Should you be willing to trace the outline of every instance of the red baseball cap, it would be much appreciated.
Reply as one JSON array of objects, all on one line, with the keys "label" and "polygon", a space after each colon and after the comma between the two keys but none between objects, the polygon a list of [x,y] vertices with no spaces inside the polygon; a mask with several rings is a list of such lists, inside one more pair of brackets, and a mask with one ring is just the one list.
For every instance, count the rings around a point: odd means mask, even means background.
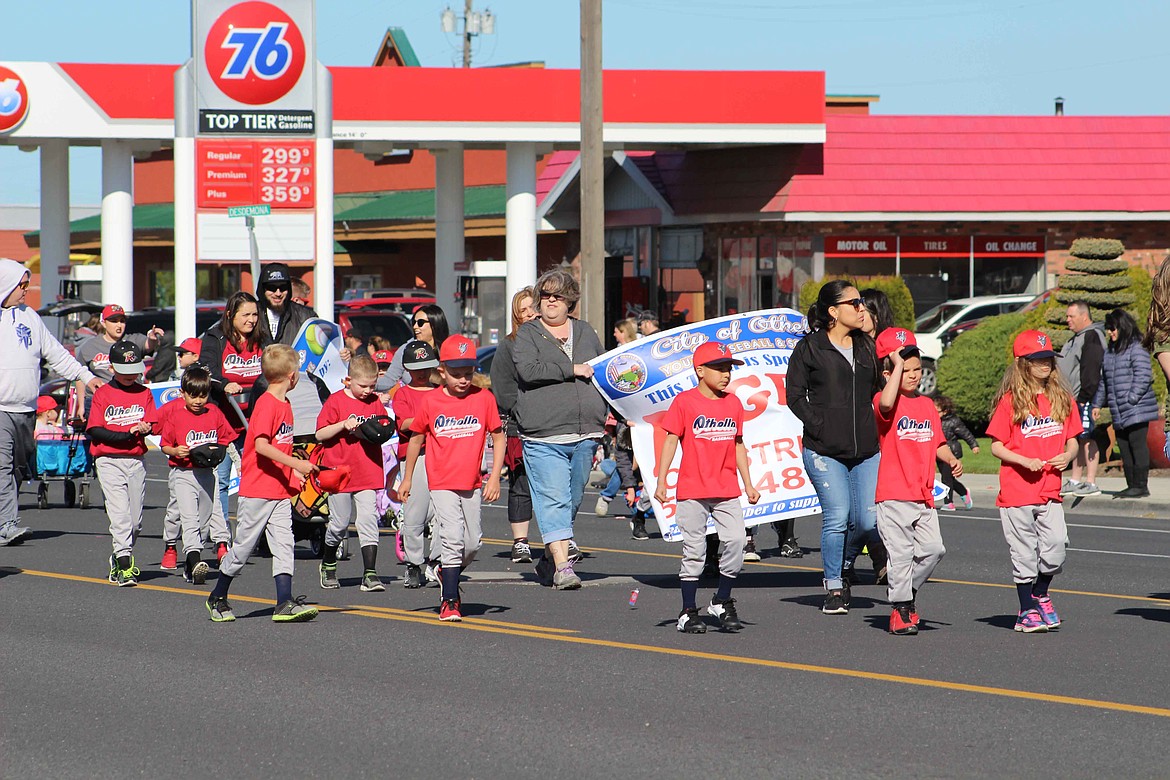
[{"label": "red baseball cap", "polygon": [[706,341],[698,346],[694,351],[692,361],[695,367],[716,363],[730,363],[734,365],[744,365],[744,361],[736,358],[727,345],[720,342]]},{"label": "red baseball cap", "polygon": [[[917,342],[914,334],[905,328],[897,327],[889,327],[880,333],[875,341],[876,352],[878,359],[883,359],[895,352],[901,353],[908,348],[912,347],[917,349]],[[903,357],[908,356],[903,353]]]},{"label": "red baseball cap", "polygon": [[110,320],[112,317],[119,316],[124,319],[126,315],[125,309],[121,306],[116,304],[111,304],[104,307],[102,310],[100,319],[104,322]]},{"label": "red baseball cap", "polygon": [[347,464],[322,470],[313,474],[316,485],[320,492],[331,493],[338,493],[344,490],[351,478],[351,469]]},{"label": "red baseball cap", "polygon": [[374,352],[373,356],[374,362],[380,366],[392,364],[392,357],[391,352],[384,350]]},{"label": "red baseball cap", "polygon": [[59,409],[59,406],[56,400],[50,396],[42,395],[37,398],[37,415],[51,410]]},{"label": "red baseball cap", "polygon": [[1016,358],[1022,357],[1030,359],[1042,359],[1056,356],[1049,336],[1041,331],[1033,330],[1027,330],[1018,335],[1013,344],[1013,353]]},{"label": "red baseball cap", "polygon": [[201,352],[202,340],[198,338],[192,337],[186,339],[180,344],[173,347],[175,351],[180,353],[187,352],[192,353],[199,357]]},{"label": "red baseball cap", "polygon": [[476,365],[476,346],[473,341],[465,337],[456,335],[449,337],[442,343],[439,354],[440,363],[453,367],[463,367]]}]

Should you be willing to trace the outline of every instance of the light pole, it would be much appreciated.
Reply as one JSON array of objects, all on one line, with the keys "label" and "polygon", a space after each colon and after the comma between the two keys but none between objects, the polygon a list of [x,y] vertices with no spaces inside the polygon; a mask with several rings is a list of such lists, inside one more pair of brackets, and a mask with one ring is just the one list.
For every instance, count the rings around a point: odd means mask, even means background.
[{"label": "light pole", "polygon": [[459,20],[463,21],[462,42],[462,67],[467,68],[471,66],[471,48],[473,38],[480,35],[493,35],[495,19],[490,9],[486,9],[482,12],[474,11],[472,5],[472,0],[465,0],[463,17],[458,16],[452,8],[448,7],[441,13],[441,28],[444,33],[453,34],[457,33]]}]

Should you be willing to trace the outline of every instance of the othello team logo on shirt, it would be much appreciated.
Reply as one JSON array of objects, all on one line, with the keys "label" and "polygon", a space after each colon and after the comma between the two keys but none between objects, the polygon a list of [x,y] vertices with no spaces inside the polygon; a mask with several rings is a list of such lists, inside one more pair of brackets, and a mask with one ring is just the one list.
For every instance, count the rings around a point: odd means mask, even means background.
[{"label": "othello team logo on shirt", "polygon": [[476,415],[468,415],[458,418],[439,414],[433,421],[431,426],[435,436],[450,439],[459,439],[474,436],[483,426]]},{"label": "othello team logo on shirt", "polygon": [[897,436],[900,441],[925,442],[931,442],[934,438],[934,434],[931,421],[927,420],[917,420],[903,415],[897,422]]},{"label": "othello team logo on shirt", "polygon": [[91,369],[95,371],[106,371],[110,370],[111,363],[109,354],[101,353],[96,355],[95,355],[91,361]]},{"label": "othello team logo on shirt", "polygon": [[194,448],[201,445],[208,444],[218,444],[218,433],[215,429],[210,431],[188,431],[185,441],[185,445],[189,448]]},{"label": "othello team logo on shirt", "polygon": [[108,425],[117,426],[132,426],[144,418],[145,411],[143,406],[138,403],[128,407],[120,406],[111,406],[106,408],[104,415],[104,420]]},{"label": "othello team logo on shirt", "polygon": [[262,368],[262,359],[260,355],[256,355],[248,358],[244,358],[235,354],[228,354],[223,361],[223,368],[224,372],[243,377],[256,377],[260,375]]},{"label": "othello team logo on shirt", "polygon": [[728,417],[721,420],[698,415],[692,424],[692,435],[697,439],[704,439],[710,441],[723,441],[734,438],[736,434],[736,423],[733,417]]},{"label": "othello team logo on shirt", "polygon": [[1041,417],[1030,415],[1020,424],[1022,433],[1025,438],[1046,438],[1059,435],[1063,432],[1063,427],[1061,423],[1055,421],[1051,416]]},{"label": "othello team logo on shirt", "polygon": [[277,445],[292,444],[294,439],[293,428],[292,424],[287,422],[283,422],[273,438],[273,443]]}]

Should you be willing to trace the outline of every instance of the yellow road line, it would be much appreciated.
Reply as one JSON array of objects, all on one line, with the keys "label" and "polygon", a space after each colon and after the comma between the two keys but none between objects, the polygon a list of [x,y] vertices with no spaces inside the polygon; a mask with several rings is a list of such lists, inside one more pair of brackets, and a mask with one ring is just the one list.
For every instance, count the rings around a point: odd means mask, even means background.
[{"label": "yellow road line", "polygon": [[[719,662],[937,689],[1143,715],[1170,718],[1170,709],[1022,690],[816,665],[615,641],[553,633],[558,630],[533,626],[539,630],[509,628],[499,621],[466,620],[459,623],[442,623],[434,618],[404,611],[400,614],[367,608],[325,608],[325,611],[335,611],[357,616],[416,623],[432,626],[449,626],[466,630],[598,647]],[[107,580],[76,575],[30,570],[19,570],[26,574],[70,581],[108,585]],[[144,584],[137,587],[153,591],[203,596],[199,591]],[[274,604],[271,600],[233,595],[233,600],[267,604]]]},{"label": "yellow road line", "polygon": [[[493,625],[545,633],[570,634],[578,634],[577,630],[550,627],[465,616],[462,620],[487,625]],[[420,613],[416,611],[367,605],[350,605],[346,610],[352,614],[363,612],[375,612],[390,615],[409,617],[420,617]],[[431,622],[434,618],[428,618],[426,622]]]}]

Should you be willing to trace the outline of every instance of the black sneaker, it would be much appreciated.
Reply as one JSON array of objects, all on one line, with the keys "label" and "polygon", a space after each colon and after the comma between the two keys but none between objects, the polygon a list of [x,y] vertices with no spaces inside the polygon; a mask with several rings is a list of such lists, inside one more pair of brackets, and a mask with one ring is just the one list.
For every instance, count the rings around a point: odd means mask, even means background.
[{"label": "black sneaker", "polygon": [[423,587],[423,578],[421,566],[413,564],[407,564],[406,576],[404,582],[404,587],[408,589],[417,589]]},{"label": "black sneaker", "polygon": [[797,539],[793,538],[782,542],[780,549],[780,557],[789,558],[802,558],[804,554],[802,550],[797,543]]},{"label": "black sneaker", "polygon": [[185,571],[185,581],[192,584],[200,585],[204,584],[210,569],[209,565],[203,561],[199,561],[190,569]]},{"label": "black sneaker", "polygon": [[521,541],[514,541],[511,550],[511,561],[514,563],[531,563],[532,559],[531,548],[527,540]]},{"label": "black sneaker", "polygon": [[855,571],[852,566],[847,567],[843,567],[841,578],[846,587],[850,587],[858,582]]},{"label": "black sneaker", "polygon": [[706,633],[707,627],[700,617],[697,608],[686,608],[680,612],[676,627],[679,632],[691,634],[699,634]]},{"label": "black sneaker", "polygon": [[851,604],[851,587],[849,582],[845,581],[841,590],[844,603],[847,609]]},{"label": "black sneaker", "polygon": [[535,565],[535,573],[540,584],[547,587],[553,585],[553,576],[555,572],[555,565],[552,559],[548,556],[544,554]]},{"label": "black sneaker", "polygon": [[725,630],[736,631],[743,629],[743,623],[739,620],[735,606],[735,598],[729,598],[725,601],[720,601],[714,595],[708,609],[708,614],[714,616],[719,620],[721,625]]},{"label": "black sneaker", "polygon": [[638,541],[647,540],[650,538],[646,528],[646,518],[644,517],[636,517],[633,522],[633,526],[631,538]]},{"label": "black sneaker", "polygon": [[828,593],[822,607],[822,613],[829,615],[839,615],[848,614],[849,607],[842,590],[833,590]]},{"label": "black sneaker", "polygon": [[749,537],[744,549],[744,555],[743,560],[746,562],[761,562],[761,556],[757,550],[754,543],[754,539]]}]

